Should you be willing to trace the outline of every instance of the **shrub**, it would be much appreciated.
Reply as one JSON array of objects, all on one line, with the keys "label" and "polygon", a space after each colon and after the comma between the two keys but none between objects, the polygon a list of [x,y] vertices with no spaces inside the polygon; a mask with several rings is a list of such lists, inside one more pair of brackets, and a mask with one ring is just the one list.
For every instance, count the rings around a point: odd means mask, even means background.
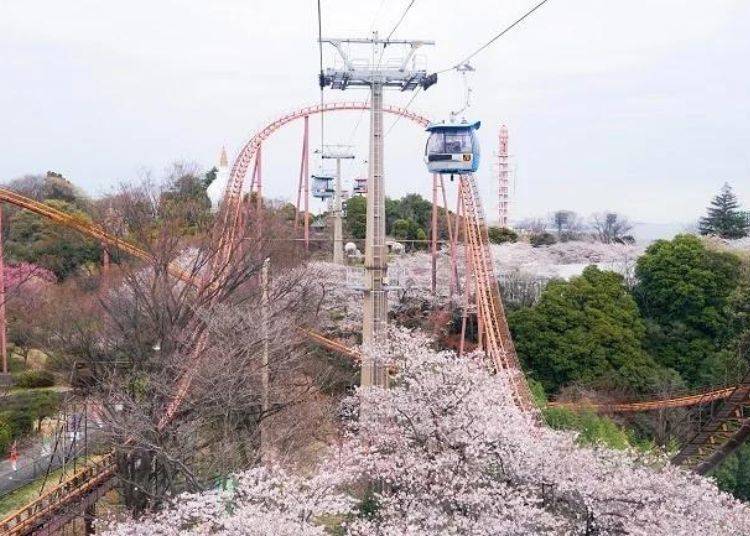
[{"label": "shrub", "polygon": [[599,416],[591,411],[585,411],[578,413],[565,408],[556,407],[544,409],[545,420],[550,427],[554,429],[574,430],[579,432],[578,443],[582,445],[604,445],[611,448],[621,450],[628,448],[630,444],[628,434],[608,418]]},{"label": "shrub", "polygon": [[0,414],[0,421],[5,423],[10,431],[11,441],[26,434],[32,431],[34,422],[34,416],[28,411],[6,411]]},{"label": "shrub", "polygon": [[533,247],[537,247],[547,245],[552,245],[556,243],[556,238],[551,233],[544,232],[530,235],[530,242]]},{"label": "shrub", "polygon": [[488,230],[489,241],[494,244],[500,244],[508,242],[515,243],[518,238],[518,234],[512,230],[504,227],[500,227],[490,226]]},{"label": "shrub", "polygon": [[49,387],[55,385],[55,379],[53,374],[45,370],[29,370],[15,376],[15,382],[18,387],[29,388]]},{"label": "shrub", "polygon": [[13,440],[12,435],[12,431],[9,423],[5,421],[1,416],[0,419],[0,456],[5,456]]}]

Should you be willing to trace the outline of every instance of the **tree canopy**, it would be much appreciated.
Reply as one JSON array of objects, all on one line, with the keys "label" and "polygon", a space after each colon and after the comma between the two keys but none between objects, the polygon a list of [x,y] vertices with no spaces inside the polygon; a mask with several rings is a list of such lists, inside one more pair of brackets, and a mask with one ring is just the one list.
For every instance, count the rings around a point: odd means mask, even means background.
[{"label": "tree canopy", "polygon": [[637,390],[646,390],[657,378],[662,371],[643,349],[645,328],[635,301],[624,286],[622,277],[615,273],[602,271],[594,266],[588,266],[581,275],[568,281],[551,281],[543,293],[537,306],[510,313],[509,320],[520,358],[531,375],[542,383],[548,391],[556,391],[565,384],[576,381],[588,384],[605,384]]},{"label": "tree canopy", "polygon": [[636,270],[637,283],[635,292],[641,312],[648,322],[647,348],[660,364],[675,369],[691,386],[724,381],[715,375],[722,368],[716,360],[722,360],[721,351],[734,334],[731,319],[730,297],[739,284],[741,276],[741,261],[731,253],[710,250],[694,235],[679,235],[670,241],[660,240],[651,245],[637,261]]},{"label": "tree canopy", "polygon": [[357,239],[364,239],[366,231],[366,198],[363,196],[354,196],[347,201],[345,221],[346,231],[350,237]]}]

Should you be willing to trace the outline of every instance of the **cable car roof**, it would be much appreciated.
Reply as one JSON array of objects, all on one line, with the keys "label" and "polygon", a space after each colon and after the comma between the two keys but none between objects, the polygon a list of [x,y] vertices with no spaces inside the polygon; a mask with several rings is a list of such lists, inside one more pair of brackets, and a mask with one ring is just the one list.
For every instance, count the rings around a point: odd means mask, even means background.
[{"label": "cable car roof", "polygon": [[469,123],[464,120],[464,121],[456,123],[457,122],[452,122],[448,123],[444,122],[438,123],[431,123],[426,127],[426,131],[432,132],[437,131],[445,131],[468,130],[475,130],[479,129],[481,125],[481,121],[477,121],[473,123]]}]

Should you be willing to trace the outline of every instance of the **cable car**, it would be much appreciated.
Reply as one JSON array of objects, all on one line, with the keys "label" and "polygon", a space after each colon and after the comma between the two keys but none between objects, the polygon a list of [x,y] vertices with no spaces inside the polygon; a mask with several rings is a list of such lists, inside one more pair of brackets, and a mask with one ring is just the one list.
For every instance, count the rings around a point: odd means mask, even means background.
[{"label": "cable car", "polygon": [[335,192],[332,182],[335,179],[331,176],[322,176],[312,175],[313,182],[312,187],[312,196],[322,200],[331,199]]},{"label": "cable car", "polygon": [[425,129],[430,133],[425,150],[425,159],[429,172],[445,174],[477,172],[480,160],[480,149],[476,131],[481,125],[480,120],[470,124],[464,120],[459,123],[452,122],[448,123],[432,123]]}]

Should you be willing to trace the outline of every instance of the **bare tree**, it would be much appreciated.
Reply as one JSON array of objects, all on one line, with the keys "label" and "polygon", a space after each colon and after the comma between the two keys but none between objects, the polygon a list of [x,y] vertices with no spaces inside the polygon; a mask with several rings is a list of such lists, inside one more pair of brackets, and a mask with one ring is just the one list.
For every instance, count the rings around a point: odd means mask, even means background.
[{"label": "bare tree", "polygon": [[[166,208],[159,189],[147,184],[119,192],[116,205],[130,240],[142,243],[153,259],[151,263],[125,261],[93,292],[85,292],[73,281],[61,289],[56,310],[49,309],[47,346],[64,363],[84,361],[89,372],[88,395],[94,401],[119,462],[119,480],[125,503],[136,512],[156,506],[166,497],[184,490],[200,490],[236,471],[258,463],[260,456],[260,424],[267,419],[277,419],[271,435],[273,452],[282,459],[303,435],[321,434],[326,429],[308,421],[297,422],[305,429],[292,429],[288,412],[315,414],[327,411],[314,405],[328,373],[323,363],[308,360],[299,326],[314,324],[321,298],[320,285],[306,274],[303,255],[291,237],[292,230],[279,213],[264,211],[264,229],[260,233],[254,215],[247,216],[239,238],[223,251],[207,229],[199,235],[186,234],[179,202]],[[276,275],[270,293],[267,318],[261,318],[259,278],[261,267],[268,257]],[[270,404],[263,405],[264,374],[270,378]],[[163,417],[176,398],[181,400],[171,419]],[[185,275],[181,280],[172,275],[174,266],[179,266]],[[262,356],[267,347],[270,366],[264,370]],[[77,315],[66,313],[65,304],[75,304]],[[270,327],[266,335],[259,327],[265,319]],[[178,386],[190,385],[180,393]]]},{"label": "bare tree", "polygon": [[550,223],[556,228],[559,241],[577,240],[580,239],[583,228],[583,223],[578,215],[574,211],[566,210],[559,210],[554,212],[550,218]]},{"label": "bare tree", "polygon": [[591,218],[591,225],[595,232],[595,237],[600,241],[604,243],[631,243],[634,241],[633,237],[627,234],[631,230],[633,226],[626,217],[620,214],[612,212],[594,213]]},{"label": "bare tree", "polygon": [[547,222],[542,218],[527,218],[518,223],[516,226],[517,229],[527,231],[532,234],[540,234],[545,232],[547,227]]}]

